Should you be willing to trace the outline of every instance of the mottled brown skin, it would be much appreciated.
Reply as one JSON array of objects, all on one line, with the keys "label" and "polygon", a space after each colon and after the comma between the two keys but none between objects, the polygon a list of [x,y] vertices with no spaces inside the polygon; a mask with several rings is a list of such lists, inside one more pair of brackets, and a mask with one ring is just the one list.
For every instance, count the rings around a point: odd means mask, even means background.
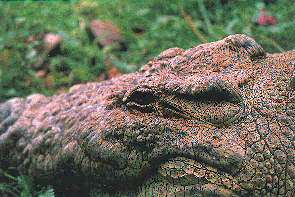
[{"label": "mottled brown skin", "polygon": [[68,93],[50,97],[39,95],[33,95],[26,98],[16,98],[0,104],[0,168],[16,167],[19,172],[31,175],[38,183],[51,184],[62,194],[69,195],[74,191],[99,196],[117,195],[122,196],[171,196],[176,195],[197,196],[295,196],[295,110],[294,79],[295,51],[276,54],[268,54],[251,38],[244,35],[232,35],[220,41],[201,45],[187,50],[176,48],[166,50],[136,73],[129,74],[101,83],[89,83],[72,87]]}]

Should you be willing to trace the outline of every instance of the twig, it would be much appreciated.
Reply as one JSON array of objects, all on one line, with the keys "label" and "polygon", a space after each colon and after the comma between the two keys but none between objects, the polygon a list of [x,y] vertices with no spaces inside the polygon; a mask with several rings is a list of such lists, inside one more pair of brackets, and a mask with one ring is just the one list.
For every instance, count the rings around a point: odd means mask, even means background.
[{"label": "twig", "polygon": [[201,14],[204,20],[204,22],[206,26],[207,30],[209,34],[210,35],[214,35],[214,32],[212,30],[212,25],[209,18],[208,13],[207,15],[208,11],[207,12],[206,8],[204,4],[204,1],[202,0],[197,0],[198,7]]},{"label": "twig", "polygon": [[193,21],[191,16],[184,11],[183,7],[180,7],[181,14],[183,17],[185,21],[191,29],[192,31],[201,42],[204,43],[208,42],[208,40],[205,35],[200,32],[194,23],[194,21]]}]

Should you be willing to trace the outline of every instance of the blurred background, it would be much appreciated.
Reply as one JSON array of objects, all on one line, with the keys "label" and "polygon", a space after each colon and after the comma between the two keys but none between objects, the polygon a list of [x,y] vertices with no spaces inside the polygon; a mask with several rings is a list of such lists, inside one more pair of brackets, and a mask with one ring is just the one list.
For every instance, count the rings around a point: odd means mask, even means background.
[{"label": "blurred background", "polygon": [[253,37],[269,52],[279,52],[293,49],[295,44],[295,11],[294,0],[190,0],[100,0],[96,1],[86,0],[78,1],[0,1],[0,102],[16,96],[21,97],[37,92],[47,95],[65,91],[74,84],[90,81],[100,81],[114,77],[123,73],[134,72],[149,60],[165,49],[173,47],[189,48],[202,43],[218,40],[230,34],[241,33],[247,34]]}]

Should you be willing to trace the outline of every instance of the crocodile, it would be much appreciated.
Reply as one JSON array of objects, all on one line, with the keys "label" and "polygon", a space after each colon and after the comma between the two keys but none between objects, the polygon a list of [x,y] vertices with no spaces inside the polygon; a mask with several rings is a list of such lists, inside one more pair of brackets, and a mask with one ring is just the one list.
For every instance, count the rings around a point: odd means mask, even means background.
[{"label": "crocodile", "polygon": [[137,72],[126,74],[106,81],[75,85],[67,92],[49,97],[39,94],[34,94],[24,98],[13,98],[0,104],[0,169],[13,170],[21,174],[29,175],[38,184],[51,185],[60,196],[73,196],[77,195],[94,196],[295,196],[295,65],[295,51],[269,54],[252,38],[244,34],[229,35],[221,40],[196,46],[186,50],[179,48],[171,48],[164,51],[145,65]]}]

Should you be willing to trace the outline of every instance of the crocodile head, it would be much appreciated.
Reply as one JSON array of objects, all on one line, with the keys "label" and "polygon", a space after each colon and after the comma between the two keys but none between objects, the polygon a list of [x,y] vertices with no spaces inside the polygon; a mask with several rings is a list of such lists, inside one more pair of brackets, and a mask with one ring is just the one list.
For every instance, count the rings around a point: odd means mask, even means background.
[{"label": "crocodile head", "polygon": [[[294,77],[295,53],[291,51],[279,54],[267,54],[262,47],[251,38],[244,35],[233,35],[216,42],[205,44],[186,50],[178,48],[168,49],[144,66],[140,71],[100,83],[92,83],[74,86],[68,93],[50,97],[36,95],[20,101],[10,101],[0,105],[0,109],[20,108],[21,113],[8,124],[0,123],[4,132],[0,137],[0,158],[11,158],[11,165],[17,165],[20,170],[47,184],[62,185],[61,190],[69,192],[81,187],[99,195],[107,194],[149,196],[193,195],[222,196],[290,196],[295,195],[294,187],[295,181],[295,129],[294,125],[295,113]],[[0,120],[9,115],[1,112]]]},{"label": "crocodile head", "polygon": [[[239,195],[271,195],[275,194],[288,195],[294,194],[295,175],[294,124],[294,88],[293,84],[294,75],[295,53],[289,52],[278,54],[267,54],[260,45],[251,38],[244,35],[233,35],[216,42],[205,44],[186,50],[175,48],[166,50],[142,68],[135,76],[130,78],[128,86],[123,86],[110,99],[111,101],[100,115],[90,116],[83,128],[78,142],[83,153],[87,155],[87,162],[96,164],[95,161],[105,161],[105,170],[97,172],[111,190],[137,191],[141,196],[146,196],[147,192],[160,196],[180,194],[195,195],[202,194],[222,196]],[[92,173],[90,164],[86,171]],[[95,118],[98,122],[88,123]],[[101,129],[103,124],[103,132],[96,132]],[[96,123],[100,122],[99,128]]]}]

